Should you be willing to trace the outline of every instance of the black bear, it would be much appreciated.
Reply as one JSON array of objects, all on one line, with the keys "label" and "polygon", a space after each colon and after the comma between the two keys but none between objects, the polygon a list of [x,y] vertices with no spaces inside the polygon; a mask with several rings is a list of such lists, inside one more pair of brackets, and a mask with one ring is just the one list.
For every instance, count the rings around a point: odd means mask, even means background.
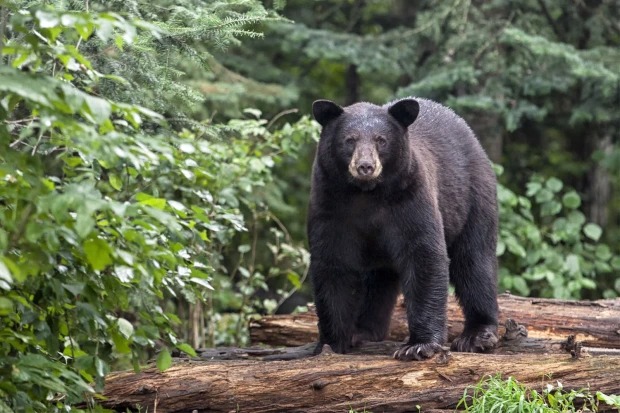
[{"label": "black bear", "polygon": [[313,103],[313,115],[322,128],[312,174],[312,185],[308,216],[308,234],[311,257],[310,272],[313,285],[320,337],[316,353],[327,343],[340,354],[364,340],[379,341],[385,338],[399,289],[403,292],[406,304],[409,333],[408,341],[393,356],[401,360],[422,359],[434,356],[446,339],[446,310],[449,281],[453,284],[465,316],[464,332],[451,345],[455,351],[480,352],[493,348],[497,342],[497,267],[496,252],[498,217],[496,197],[496,179],[489,159],[467,123],[447,107],[426,99],[407,98],[382,106],[366,103],[357,103],[344,108],[330,101],[320,100]]}]

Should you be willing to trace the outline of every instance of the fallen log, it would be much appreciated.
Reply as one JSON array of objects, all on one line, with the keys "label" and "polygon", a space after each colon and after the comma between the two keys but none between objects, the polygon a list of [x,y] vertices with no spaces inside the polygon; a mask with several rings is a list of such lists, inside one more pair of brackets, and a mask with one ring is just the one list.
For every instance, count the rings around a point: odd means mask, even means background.
[{"label": "fallen log", "polygon": [[[506,319],[513,319],[526,327],[531,338],[542,338],[562,341],[572,334],[586,347],[620,348],[620,299],[589,301],[578,301],[519,297],[509,294],[501,294],[498,298],[500,309],[500,323],[504,324]],[[267,316],[250,322],[250,337],[253,344],[264,344],[272,346],[297,346],[318,340],[317,319],[313,311],[299,314]],[[398,303],[393,314],[388,339],[397,341],[405,339],[408,333],[404,304],[401,298]],[[453,340],[462,331],[464,319],[461,311],[455,299],[451,296],[448,307],[448,319],[449,341]]]},{"label": "fallen log", "polygon": [[[127,372],[111,374],[106,382],[103,405],[116,411],[139,408],[143,411],[172,412],[345,412],[351,409],[376,412],[404,412],[455,409],[467,386],[472,386],[487,375],[511,376],[531,388],[541,390],[548,383],[555,385],[560,381],[565,390],[588,388],[608,394],[620,394],[620,357],[608,356],[586,356],[576,359],[566,355],[519,354],[515,355],[488,355],[445,352],[430,360],[419,362],[402,362],[383,356],[336,355],[327,347],[320,356],[296,360],[271,362],[251,360],[207,361],[188,360],[177,364],[162,374],[152,367],[139,373]],[[609,406],[601,405],[599,411],[611,410]]]},{"label": "fallen log", "polygon": [[[526,353],[535,354],[564,354],[568,353],[577,358],[585,354],[592,355],[609,355],[620,356],[620,349],[610,349],[586,347],[571,335],[565,340],[560,340],[527,337],[528,333],[526,328],[510,318],[505,323],[504,332],[492,354],[522,354]],[[251,359],[268,361],[281,360],[292,360],[314,356],[314,351],[318,342],[313,342],[300,346],[271,348],[259,347],[242,348],[228,347],[201,349],[196,350],[199,357],[209,360],[226,360]],[[365,355],[378,355],[391,356],[403,343],[387,340],[380,342],[364,342],[358,346],[350,349],[350,354]]]}]

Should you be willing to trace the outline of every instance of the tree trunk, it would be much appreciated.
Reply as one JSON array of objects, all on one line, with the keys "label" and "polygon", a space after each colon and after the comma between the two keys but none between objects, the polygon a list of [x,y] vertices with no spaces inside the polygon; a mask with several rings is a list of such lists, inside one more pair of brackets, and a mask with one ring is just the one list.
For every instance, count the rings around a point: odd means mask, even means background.
[{"label": "tree trunk", "polygon": [[[570,335],[576,335],[578,340],[588,347],[620,348],[620,300],[576,301],[516,297],[509,294],[501,294],[498,299],[500,310],[500,321],[503,325],[507,319],[513,319],[527,328],[530,337],[564,341]],[[250,322],[250,341],[255,344],[261,343],[273,346],[295,346],[318,340],[317,321],[314,311],[300,314],[269,316]],[[400,298],[393,314],[388,340],[403,341],[408,335],[404,302]],[[464,319],[461,311],[455,299],[451,297],[448,308],[449,341],[453,340],[462,331]]]},{"label": "tree trunk", "polygon": [[[216,361],[188,361],[180,363],[163,373],[151,368],[137,374],[130,372],[112,374],[106,382],[103,405],[117,411],[141,407],[141,411],[170,412],[343,412],[351,410],[378,412],[407,412],[455,409],[467,386],[472,386],[485,376],[500,374],[504,377],[510,376],[533,389],[541,390],[549,383],[555,386],[560,380],[565,390],[588,388],[608,394],[620,394],[620,357],[607,356],[585,357],[576,360],[567,355],[539,355],[525,354],[509,356],[456,353],[444,353],[424,362],[402,362],[383,356],[338,355],[325,351],[320,356],[299,360],[270,362],[250,360]],[[609,407],[601,404],[600,411]]]},{"label": "tree trunk", "polygon": [[488,113],[480,111],[476,111],[466,117],[468,122],[474,130],[480,142],[490,159],[496,163],[501,163],[503,151],[503,137],[502,135],[503,125],[501,125],[502,120],[499,114],[493,113]]},{"label": "tree trunk", "polygon": [[[590,171],[589,178],[590,185],[588,191],[588,219],[593,222],[604,228],[608,225],[609,220],[608,213],[608,207],[611,197],[611,180],[610,173],[607,167],[599,160],[594,162]],[[608,157],[613,150],[613,144],[610,130],[609,133],[605,134],[597,139],[594,150],[600,153],[601,158]]]},{"label": "tree trunk", "polygon": [[351,64],[347,67],[346,76],[346,90],[347,92],[345,105],[349,105],[358,102],[360,99],[360,84],[361,80],[359,74],[357,70],[357,65]]}]

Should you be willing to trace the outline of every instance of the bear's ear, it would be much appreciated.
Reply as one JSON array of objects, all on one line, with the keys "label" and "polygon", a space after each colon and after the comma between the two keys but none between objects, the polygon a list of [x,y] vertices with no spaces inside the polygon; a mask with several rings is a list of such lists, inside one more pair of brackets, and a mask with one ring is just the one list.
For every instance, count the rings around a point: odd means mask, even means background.
[{"label": "bear's ear", "polygon": [[316,121],[323,126],[325,126],[332,120],[338,117],[344,112],[343,108],[331,101],[327,100],[317,100],[312,104],[313,115]]},{"label": "bear's ear", "polygon": [[398,101],[388,108],[388,113],[393,117],[405,128],[407,128],[414,122],[418,115],[419,111],[419,105],[417,101],[411,98],[401,99],[403,100]]}]

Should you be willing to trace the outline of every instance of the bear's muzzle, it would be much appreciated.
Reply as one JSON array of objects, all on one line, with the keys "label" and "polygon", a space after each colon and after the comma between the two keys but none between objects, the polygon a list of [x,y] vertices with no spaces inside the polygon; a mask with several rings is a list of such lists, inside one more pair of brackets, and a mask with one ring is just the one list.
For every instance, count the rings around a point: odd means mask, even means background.
[{"label": "bear's muzzle", "polygon": [[374,145],[360,145],[355,149],[348,167],[349,172],[354,179],[362,181],[369,181],[376,180],[380,175],[382,171],[382,165],[377,151]]}]

